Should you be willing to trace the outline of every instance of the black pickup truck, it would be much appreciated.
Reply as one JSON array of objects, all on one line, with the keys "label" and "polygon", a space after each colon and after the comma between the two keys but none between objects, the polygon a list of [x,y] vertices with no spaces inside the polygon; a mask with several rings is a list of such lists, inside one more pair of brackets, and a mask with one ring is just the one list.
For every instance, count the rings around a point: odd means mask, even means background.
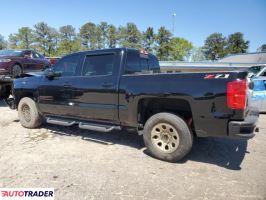
[{"label": "black pickup truck", "polygon": [[161,73],[159,63],[155,56],[141,50],[122,48],[112,49],[80,52],[65,56],[61,59],[50,69],[41,74],[17,79],[11,85],[11,81],[2,81],[0,95],[11,107],[18,110],[18,116],[23,127],[30,128],[37,128],[44,122],[66,126],[76,125],[80,128],[94,131],[107,132],[124,129],[135,129],[139,134],[143,134],[145,145],[152,155],[163,160],[174,162],[184,157],[191,150],[194,136],[203,137],[209,136],[228,137],[235,137],[248,139],[253,137],[256,130],[256,124],[258,117],[258,112],[249,106],[247,72],[236,71],[220,72],[174,73]]}]

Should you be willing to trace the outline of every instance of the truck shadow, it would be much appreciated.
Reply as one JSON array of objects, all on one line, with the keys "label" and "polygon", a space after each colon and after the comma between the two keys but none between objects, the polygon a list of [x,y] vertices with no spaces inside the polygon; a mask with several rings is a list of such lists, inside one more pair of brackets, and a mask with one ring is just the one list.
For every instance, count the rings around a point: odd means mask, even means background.
[{"label": "truck shadow", "polygon": [[[241,170],[240,166],[247,152],[247,140],[235,139],[213,138],[195,138],[193,147],[190,153],[185,158],[175,164],[184,164],[190,160],[198,162],[213,164],[227,169],[234,170]],[[129,146],[140,150],[146,147],[145,146],[142,137],[138,135],[134,132],[123,131],[119,131],[108,133],[100,133],[83,130],[79,129],[75,126],[71,127],[64,127],[53,125],[46,124],[44,127],[50,130],[54,134],[66,136],[78,136],[83,140],[91,142],[95,142],[104,145],[116,145],[114,144]],[[151,156],[145,148],[143,152],[148,155]]]},{"label": "truck shadow", "polygon": [[247,140],[237,139],[218,138],[214,138],[208,137],[210,138],[197,138],[194,140],[194,144],[192,149],[189,155],[179,162],[184,164],[188,159],[193,161],[206,163],[213,164],[232,170],[241,170],[241,164],[244,158],[246,153],[250,153],[247,150]]}]

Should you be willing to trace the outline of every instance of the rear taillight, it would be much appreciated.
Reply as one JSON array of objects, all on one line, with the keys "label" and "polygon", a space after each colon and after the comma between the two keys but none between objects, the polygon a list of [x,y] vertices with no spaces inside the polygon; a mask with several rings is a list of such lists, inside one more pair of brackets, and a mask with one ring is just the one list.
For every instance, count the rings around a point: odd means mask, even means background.
[{"label": "rear taillight", "polygon": [[228,82],[227,85],[227,104],[228,108],[233,109],[239,109],[243,110],[246,108],[247,94],[247,84],[246,80],[235,80],[237,81]]}]

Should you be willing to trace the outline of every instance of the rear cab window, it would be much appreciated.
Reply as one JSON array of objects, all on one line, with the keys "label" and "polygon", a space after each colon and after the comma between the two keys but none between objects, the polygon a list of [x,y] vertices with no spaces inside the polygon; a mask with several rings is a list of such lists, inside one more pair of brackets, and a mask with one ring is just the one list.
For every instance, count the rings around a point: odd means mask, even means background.
[{"label": "rear cab window", "polygon": [[139,51],[135,50],[128,50],[127,54],[125,67],[124,74],[135,74],[151,72],[160,72],[160,68],[159,63],[157,59],[154,55]]},{"label": "rear cab window", "polygon": [[111,75],[113,74],[115,59],[115,54],[113,53],[104,53],[106,54],[87,55],[84,62],[82,72],[82,76],[100,76]]}]

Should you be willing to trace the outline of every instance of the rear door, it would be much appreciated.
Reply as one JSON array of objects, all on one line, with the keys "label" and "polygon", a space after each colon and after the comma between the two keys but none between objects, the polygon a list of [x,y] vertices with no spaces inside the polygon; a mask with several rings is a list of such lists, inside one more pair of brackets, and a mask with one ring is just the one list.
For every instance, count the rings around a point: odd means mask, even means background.
[{"label": "rear door", "polygon": [[90,53],[85,56],[83,67],[81,71],[81,75],[78,79],[78,81],[73,84],[74,91],[74,95],[72,100],[73,106],[74,104],[73,116],[77,117],[81,119],[96,121],[109,121],[113,123],[117,119],[118,111],[117,104],[118,106],[118,89],[117,87],[118,73],[120,65],[120,61],[119,56],[117,52],[101,52],[99,53]]},{"label": "rear door", "polygon": [[35,62],[33,58],[32,51],[28,50],[27,50],[23,52],[23,68],[24,72],[30,72],[35,71]]},{"label": "rear door", "polygon": [[34,70],[39,71],[45,68],[43,67],[46,67],[44,61],[43,56],[39,54],[38,53],[33,51],[32,53],[34,62],[35,63]]}]

